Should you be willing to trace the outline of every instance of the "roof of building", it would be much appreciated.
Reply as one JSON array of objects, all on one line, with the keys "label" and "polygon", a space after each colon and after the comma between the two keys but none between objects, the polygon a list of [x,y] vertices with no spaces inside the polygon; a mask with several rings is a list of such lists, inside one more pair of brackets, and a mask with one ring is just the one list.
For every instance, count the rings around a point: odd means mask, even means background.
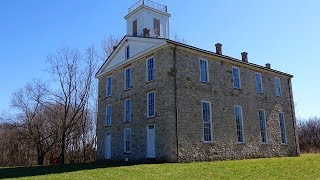
[{"label": "roof of building", "polygon": [[[214,52],[206,50],[189,45],[175,41],[169,39],[163,38],[150,37],[132,36],[127,35],[122,38],[118,45],[127,37],[143,38],[154,39],[159,39],[164,40],[168,43],[172,44],[186,48],[194,50],[211,55],[233,61],[235,62],[244,64],[250,66],[263,69],[269,71],[287,76],[291,78],[293,77],[293,75],[276,70],[259,65],[249,62],[244,62],[241,60],[229,56],[218,54]],[[109,56],[104,63],[104,64],[108,61],[111,56],[115,51],[113,51]],[[99,72],[103,65],[102,65],[98,71],[97,73]]]}]

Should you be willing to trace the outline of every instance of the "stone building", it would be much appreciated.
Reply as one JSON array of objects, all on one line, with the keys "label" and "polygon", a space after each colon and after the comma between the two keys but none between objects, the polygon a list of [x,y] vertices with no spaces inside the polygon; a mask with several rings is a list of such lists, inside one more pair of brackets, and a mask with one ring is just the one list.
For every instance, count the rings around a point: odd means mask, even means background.
[{"label": "stone building", "polygon": [[251,158],[282,156],[298,156],[299,152],[291,82],[292,75],[272,69],[270,64],[263,66],[248,62],[247,53],[243,51],[241,60],[223,55],[221,43],[216,44],[215,52],[208,51],[171,40],[169,36],[169,16],[166,6],[145,0],[139,2],[129,9],[129,13],[125,18],[127,22],[127,34],[121,41],[99,70],[96,75],[99,80],[99,95],[97,130],[98,141],[97,160],[126,161],[145,161],[150,159],[167,162],[183,162]]}]

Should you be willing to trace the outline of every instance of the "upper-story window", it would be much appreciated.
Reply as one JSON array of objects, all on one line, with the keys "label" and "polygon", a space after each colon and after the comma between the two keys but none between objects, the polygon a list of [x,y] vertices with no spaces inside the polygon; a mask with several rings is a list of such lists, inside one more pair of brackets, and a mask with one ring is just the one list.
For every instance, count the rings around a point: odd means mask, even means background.
[{"label": "upper-story window", "polygon": [[154,34],[157,38],[158,37],[160,36],[160,20],[155,18],[153,20]]},{"label": "upper-story window", "polygon": [[261,73],[255,73],[256,88],[256,91],[259,93],[263,93],[262,77]]},{"label": "upper-story window", "polygon": [[108,78],[107,76],[106,83],[106,96],[109,97],[112,95],[112,78],[110,75]]},{"label": "upper-story window", "polygon": [[152,57],[148,59],[147,60],[146,65],[147,69],[146,67],[147,73],[146,71],[147,75],[147,82],[153,81],[154,79],[154,58]]},{"label": "upper-story window", "polygon": [[106,126],[110,126],[111,124],[112,113],[112,109],[111,105],[107,105],[106,110]]},{"label": "upper-story window", "polygon": [[203,138],[204,142],[212,142],[213,137],[212,130],[212,118],[211,107],[211,103],[206,101],[203,101],[202,104],[202,112],[203,130]]},{"label": "upper-story window", "polygon": [[126,46],[125,53],[125,59],[129,59],[130,57],[130,46],[128,46],[130,45]]},{"label": "upper-story window", "polygon": [[129,67],[125,69],[124,78],[124,86],[125,90],[127,90],[131,89],[132,83],[132,76],[131,67]]},{"label": "upper-story window", "polygon": [[137,36],[137,20],[134,20],[132,26],[133,24],[133,29],[132,27],[133,33],[132,34],[133,36]]},{"label": "upper-story window", "polygon": [[131,122],[131,99],[126,99],[124,105],[124,111],[125,109],[124,114],[124,118],[125,122]]},{"label": "upper-story window", "polygon": [[275,80],[276,95],[276,96],[281,97],[282,96],[281,85],[280,78],[276,77]]},{"label": "upper-story window", "polygon": [[147,116],[148,118],[156,116],[155,115],[155,92],[149,92],[147,95]]},{"label": "upper-story window", "polygon": [[287,144],[286,130],[285,123],[285,119],[284,114],[285,113],[281,112],[279,114],[279,123],[280,127],[281,139],[282,144]]},{"label": "upper-story window", "polygon": [[200,59],[199,61],[200,71],[200,82],[209,82],[209,76],[208,65],[208,61],[204,59]]},{"label": "upper-story window", "polygon": [[233,83],[233,87],[237,89],[241,89],[241,82],[240,75],[240,71],[238,67],[232,67]]},{"label": "upper-story window", "polygon": [[238,143],[243,143],[245,142],[244,137],[243,121],[242,108],[241,106],[234,106],[234,112],[236,124],[237,140]]}]

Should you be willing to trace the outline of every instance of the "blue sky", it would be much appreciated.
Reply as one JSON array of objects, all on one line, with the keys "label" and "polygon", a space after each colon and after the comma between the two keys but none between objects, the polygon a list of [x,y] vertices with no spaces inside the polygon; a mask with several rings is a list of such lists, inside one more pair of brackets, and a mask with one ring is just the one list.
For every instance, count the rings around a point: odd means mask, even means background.
[{"label": "blue sky", "polygon": [[[320,63],[320,1],[316,0],[299,1],[295,0],[271,0],[267,1],[247,0],[238,1],[230,0],[219,1],[215,0],[203,0],[199,1],[193,0],[184,1],[180,0],[171,1],[167,0],[157,0],[162,4],[168,5],[168,9],[172,16],[170,20],[170,31],[172,35],[177,34],[187,40],[188,44],[209,50],[214,51],[214,44],[218,42],[223,43],[223,54],[238,58],[243,50],[248,52],[249,61],[261,65],[268,62],[272,64],[272,68],[295,75],[293,82],[294,99],[296,103],[296,113],[298,118],[307,118],[313,116],[320,116],[319,104],[320,100],[319,90],[320,82],[318,75]],[[0,112],[8,111],[12,92],[22,87],[33,79],[48,79],[46,68],[46,56],[65,46],[83,49],[91,45],[100,48],[102,39],[110,34],[124,36],[126,32],[126,24],[124,18],[130,6],[134,4],[136,0],[109,1],[103,0],[57,0],[53,1],[33,0],[24,1],[18,0],[2,0],[0,4],[0,104]]]}]

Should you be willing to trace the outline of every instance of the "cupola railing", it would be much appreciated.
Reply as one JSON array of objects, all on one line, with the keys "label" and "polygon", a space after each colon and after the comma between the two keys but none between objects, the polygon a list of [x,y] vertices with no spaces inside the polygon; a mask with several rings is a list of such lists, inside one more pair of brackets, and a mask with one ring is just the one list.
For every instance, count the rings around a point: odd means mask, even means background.
[{"label": "cupola railing", "polygon": [[131,7],[129,9],[129,13],[133,12],[134,10],[143,5],[147,6],[152,8],[163,12],[167,12],[167,6],[160,4],[150,0],[139,0],[138,2]]}]

